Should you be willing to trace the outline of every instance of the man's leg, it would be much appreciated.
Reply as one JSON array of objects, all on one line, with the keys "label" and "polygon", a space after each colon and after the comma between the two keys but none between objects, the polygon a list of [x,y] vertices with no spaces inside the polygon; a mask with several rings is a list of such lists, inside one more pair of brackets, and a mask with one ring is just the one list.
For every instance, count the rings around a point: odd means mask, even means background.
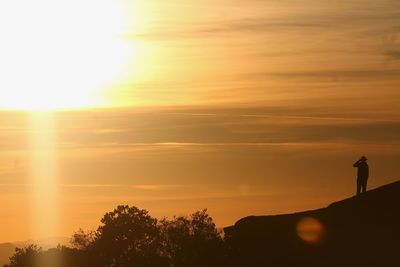
[{"label": "man's leg", "polygon": [[356,193],[357,197],[360,193],[361,191],[361,179],[359,178],[357,178],[357,195]]},{"label": "man's leg", "polygon": [[362,193],[365,193],[367,190],[367,179],[363,179],[362,184]]}]

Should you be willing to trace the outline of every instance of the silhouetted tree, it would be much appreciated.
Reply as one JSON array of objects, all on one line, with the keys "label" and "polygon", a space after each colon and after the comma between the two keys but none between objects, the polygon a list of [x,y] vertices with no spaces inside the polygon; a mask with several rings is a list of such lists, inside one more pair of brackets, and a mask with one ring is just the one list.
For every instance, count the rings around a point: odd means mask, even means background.
[{"label": "silhouetted tree", "polygon": [[36,245],[30,245],[24,248],[17,248],[15,253],[10,259],[10,263],[3,267],[48,267],[53,266],[76,267],[86,267],[90,266],[90,260],[85,252],[85,251],[74,248],[70,248],[65,246],[57,246],[56,248],[52,248],[45,251]]},{"label": "silhouetted tree", "polygon": [[161,258],[160,232],[157,223],[157,219],[151,217],[146,210],[142,210],[135,207],[123,206],[118,206],[115,210],[104,215],[101,221],[102,225],[94,232],[87,233],[80,231],[74,235],[72,243],[78,248],[84,250],[92,256],[94,265],[99,266],[169,266],[165,259]]},{"label": "silhouetted tree", "polygon": [[104,215],[97,230],[88,232],[80,230],[74,234],[72,240],[73,248],[62,246],[45,251],[34,245],[21,249],[17,249],[15,254],[10,259],[10,264],[4,267],[24,267],[57,266],[57,261],[62,263],[64,267],[161,267],[212,267],[221,266],[225,253],[224,243],[218,230],[206,210],[199,211],[187,217],[183,216],[175,217],[171,220],[165,219],[159,221],[149,215],[148,211],[128,206],[119,206],[114,210]]},{"label": "silhouetted tree", "polygon": [[220,233],[213,222],[212,218],[207,213],[207,209],[197,212],[188,217],[181,216],[179,217],[175,217],[171,220],[165,219],[160,222],[160,226],[164,249],[163,250],[170,260],[173,267],[221,266],[225,253],[224,244]]},{"label": "silhouetted tree", "polygon": [[84,231],[83,229],[79,229],[78,231],[73,234],[71,241],[75,248],[80,250],[84,250],[90,247],[93,242],[95,241],[96,237],[96,232],[94,231]]},{"label": "silhouetted tree", "polygon": [[24,248],[16,248],[15,253],[14,255],[10,257],[10,263],[3,266],[6,267],[35,267],[35,265],[37,261],[39,256],[42,252],[41,248],[37,246],[32,244],[33,245],[29,245]]}]

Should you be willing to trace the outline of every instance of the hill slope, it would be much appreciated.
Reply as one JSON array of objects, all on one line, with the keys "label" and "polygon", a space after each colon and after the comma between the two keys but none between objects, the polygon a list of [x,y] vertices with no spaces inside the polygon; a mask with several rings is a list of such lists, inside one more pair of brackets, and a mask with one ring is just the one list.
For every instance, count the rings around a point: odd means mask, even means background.
[{"label": "hill slope", "polygon": [[354,267],[361,266],[365,267],[384,266],[400,266],[400,181],[370,191],[359,197],[354,197],[334,203],[327,207],[321,209],[291,214],[271,216],[252,216],[241,219],[233,226],[225,228],[225,233],[232,249],[230,266],[272,266],[276,267],[283,266],[350,266]]}]

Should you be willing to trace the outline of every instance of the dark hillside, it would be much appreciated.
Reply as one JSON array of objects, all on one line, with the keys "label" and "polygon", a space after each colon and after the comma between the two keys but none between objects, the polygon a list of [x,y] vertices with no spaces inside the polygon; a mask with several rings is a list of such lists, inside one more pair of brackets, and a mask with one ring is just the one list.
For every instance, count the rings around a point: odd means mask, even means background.
[{"label": "dark hillside", "polygon": [[269,216],[254,216],[241,219],[233,226],[225,228],[225,233],[232,249],[231,258],[231,266],[334,266],[372,267],[377,266],[400,266],[400,181],[370,191],[359,197],[354,197],[334,203],[326,208],[292,214]]}]

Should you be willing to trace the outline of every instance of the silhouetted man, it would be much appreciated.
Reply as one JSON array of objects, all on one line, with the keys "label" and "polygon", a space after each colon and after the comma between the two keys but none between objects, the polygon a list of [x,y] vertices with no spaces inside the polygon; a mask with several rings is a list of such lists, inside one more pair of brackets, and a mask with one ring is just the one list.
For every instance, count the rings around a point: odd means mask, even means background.
[{"label": "silhouetted man", "polygon": [[366,192],[368,178],[369,176],[369,167],[366,161],[367,161],[367,158],[364,156],[355,163],[354,163],[353,167],[354,167],[358,168],[357,177],[357,194],[358,196],[361,192],[364,193]]}]

